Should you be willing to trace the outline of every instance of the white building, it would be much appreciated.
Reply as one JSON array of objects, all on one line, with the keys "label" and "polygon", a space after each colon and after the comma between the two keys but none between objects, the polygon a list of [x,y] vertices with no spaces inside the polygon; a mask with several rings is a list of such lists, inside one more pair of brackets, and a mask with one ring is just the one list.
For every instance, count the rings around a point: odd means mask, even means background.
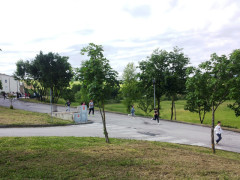
[{"label": "white building", "polygon": [[1,74],[0,72],[0,81],[1,79],[3,89],[0,89],[0,92],[5,91],[5,93],[16,92],[14,93],[19,92],[24,93],[20,91],[22,91],[22,83],[20,81],[16,80],[15,80],[13,76],[5,75],[7,74]]}]

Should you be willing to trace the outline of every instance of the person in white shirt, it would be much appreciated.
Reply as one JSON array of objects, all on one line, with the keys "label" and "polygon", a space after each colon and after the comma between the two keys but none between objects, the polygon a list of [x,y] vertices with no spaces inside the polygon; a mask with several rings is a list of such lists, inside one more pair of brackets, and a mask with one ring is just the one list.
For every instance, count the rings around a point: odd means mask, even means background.
[{"label": "person in white shirt", "polygon": [[92,110],[92,114],[94,117],[94,105],[93,100],[90,100],[89,105],[89,116]]},{"label": "person in white shirt", "polygon": [[221,123],[219,120],[218,123],[214,130],[216,134],[218,137],[217,141],[216,139],[216,144],[218,144],[222,138],[221,133],[222,135],[223,130],[222,132]]}]

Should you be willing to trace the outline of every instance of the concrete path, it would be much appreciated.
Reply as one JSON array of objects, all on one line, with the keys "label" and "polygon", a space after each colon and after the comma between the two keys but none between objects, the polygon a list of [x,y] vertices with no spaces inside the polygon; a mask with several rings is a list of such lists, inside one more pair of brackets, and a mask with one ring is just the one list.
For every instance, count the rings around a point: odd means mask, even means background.
[{"label": "concrete path", "polygon": [[[207,147],[211,148],[210,137],[210,128],[201,126],[184,124],[170,121],[161,121],[159,126],[155,121],[146,118],[138,117],[133,118],[126,115],[122,115],[113,113],[106,113],[107,122],[107,126],[109,137],[132,139],[167,142],[200,146]],[[0,129],[0,136],[17,136],[21,137],[26,136],[75,136],[80,137],[84,136],[91,137],[104,137],[102,127],[101,118],[99,112],[96,112],[95,116],[90,116],[89,119],[95,121],[92,124],[76,125],[60,127],[29,128],[5,128]],[[219,145],[216,146],[216,149],[219,149],[236,152],[240,153],[240,133],[233,132],[229,131],[224,131],[223,138]],[[18,101],[14,101],[14,108],[37,112],[46,113],[50,113],[50,106],[43,104],[29,103]],[[0,106],[9,106],[9,100],[4,100],[0,97]],[[65,111],[65,107],[57,107],[61,111]],[[76,110],[72,108],[71,110]]]}]

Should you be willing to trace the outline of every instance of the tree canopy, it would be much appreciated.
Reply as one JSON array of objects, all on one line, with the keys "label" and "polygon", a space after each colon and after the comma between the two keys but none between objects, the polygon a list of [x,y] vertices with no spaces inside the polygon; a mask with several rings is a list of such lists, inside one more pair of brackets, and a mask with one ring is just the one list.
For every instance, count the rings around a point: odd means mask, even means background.
[{"label": "tree canopy", "polygon": [[106,59],[103,54],[103,48],[101,45],[97,45],[93,43],[91,43],[86,47],[84,47],[81,51],[82,55],[86,54],[89,58],[89,60],[84,61],[81,66],[78,70],[78,78],[82,83],[82,87],[86,89],[91,99],[93,99],[98,105],[101,114],[103,125],[103,130],[107,144],[108,143],[110,142],[108,136],[108,134],[106,126],[106,120],[104,107],[106,99],[113,90],[115,86],[117,83],[117,75],[118,73],[112,69],[109,63],[109,60]]}]

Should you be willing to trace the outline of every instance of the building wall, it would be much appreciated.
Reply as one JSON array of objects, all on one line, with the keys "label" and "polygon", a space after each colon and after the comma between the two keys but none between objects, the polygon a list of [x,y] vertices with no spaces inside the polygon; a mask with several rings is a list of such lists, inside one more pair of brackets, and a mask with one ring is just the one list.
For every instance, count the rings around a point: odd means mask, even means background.
[{"label": "building wall", "polygon": [[20,92],[20,82],[16,80],[11,76],[3,74],[0,74],[0,81],[1,79],[3,89],[0,90],[0,92],[3,91],[7,92],[5,93],[16,92]]}]

